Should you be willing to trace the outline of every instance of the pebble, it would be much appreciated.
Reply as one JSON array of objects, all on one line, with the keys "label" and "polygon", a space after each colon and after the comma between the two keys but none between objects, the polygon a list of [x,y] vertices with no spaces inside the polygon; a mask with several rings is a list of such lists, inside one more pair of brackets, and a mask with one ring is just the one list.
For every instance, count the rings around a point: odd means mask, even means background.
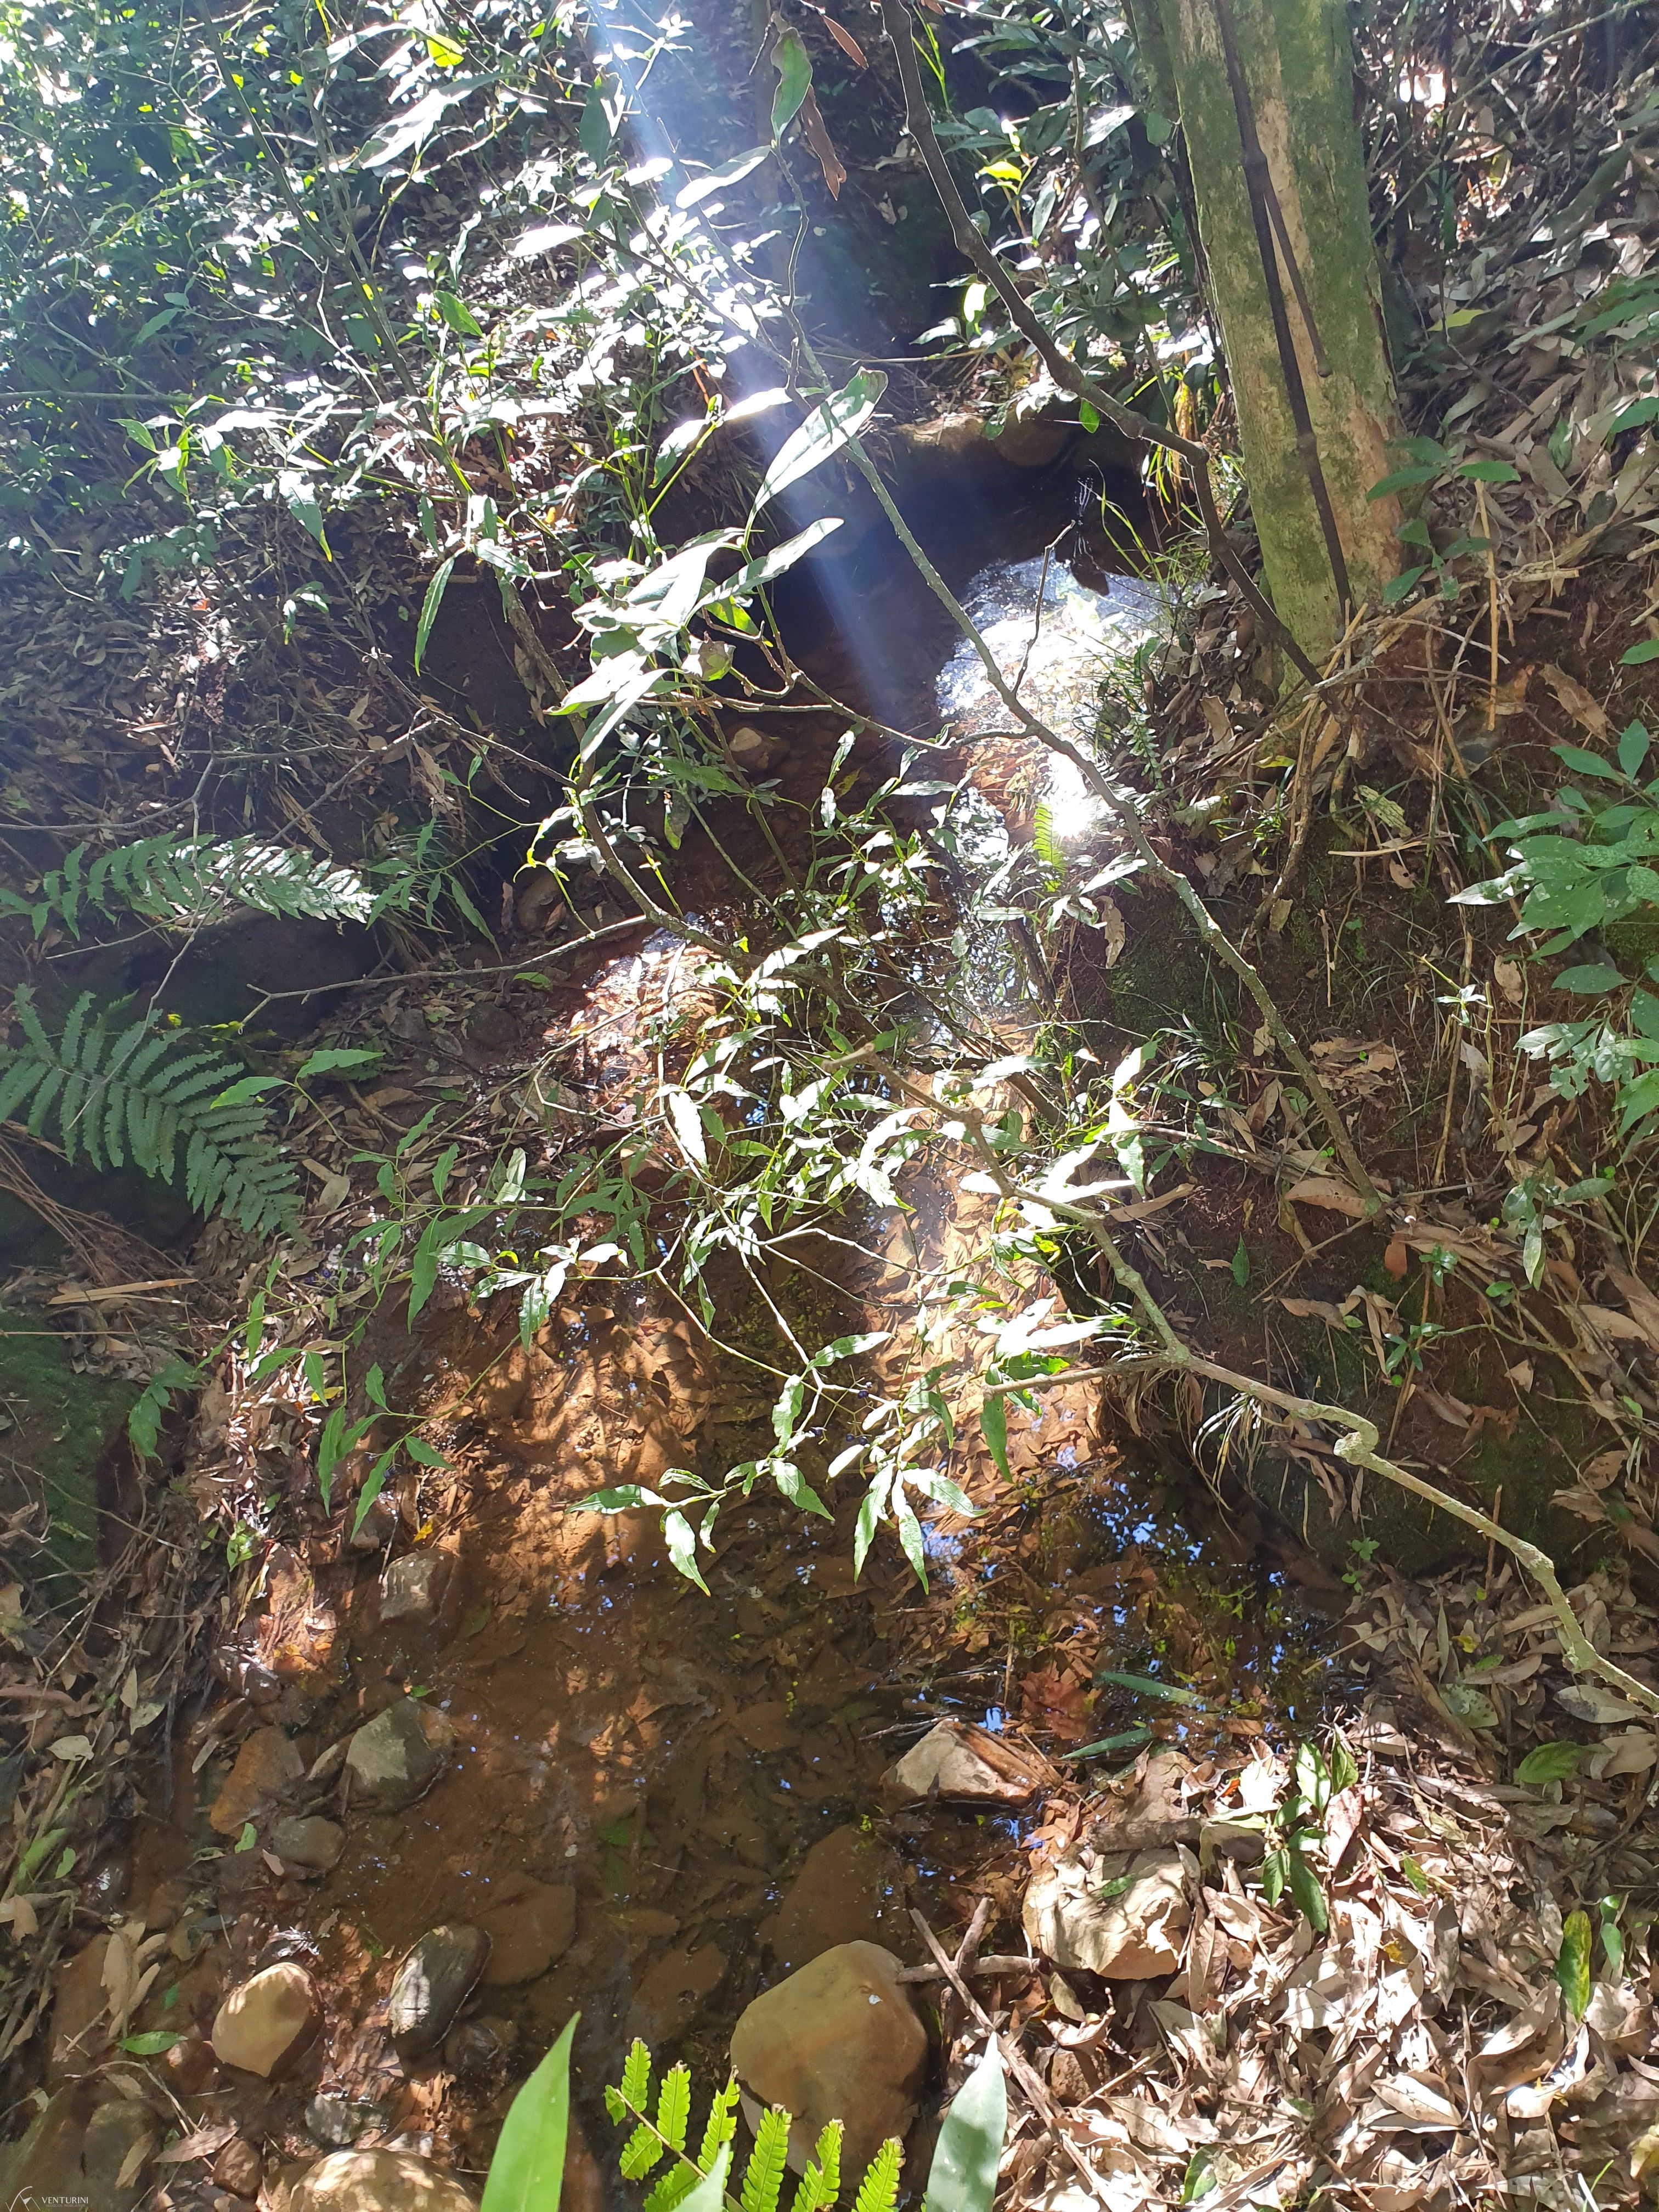
[{"label": "pebble", "polygon": [[211,2169],[211,2179],[217,2187],[239,2198],[254,2198],[258,2196],[263,2177],[262,2160],[257,2148],[244,2137],[234,2136],[222,2148]]},{"label": "pebble", "polygon": [[287,2197],[287,2212],[476,2212],[475,2199],[456,2181],[424,2159],[400,2150],[335,2150],[313,2165],[295,2182]]},{"label": "pebble", "polygon": [[232,1990],[220,2007],[213,2024],[211,2040],[215,2055],[222,2063],[267,2078],[309,2043],[320,2021],[320,2005],[309,1973],[295,1961],[283,1961],[264,1969]]},{"label": "pebble", "polygon": [[846,1824],[813,1844],[786,1893],[770,1936],[774,1955],[780,1970],[794,1971],[828,1950],[851,1941],[878,1942],[902,1920],[902,1867],[896,1854],[854,1824]]},{"label": "pebble", "polygon": [[279,1821],[271,1833],[269,1848],[289,1866],[316,1874],[325,1873],[337,1863],[344,1846],[345,1834],[341,1826],[321,1816],[289,1817]]},{"label": "pebble", "polygon": [[161,2056],[158,2065],[170,2091],[181,2100],[202,2094],[214,2080],[218,2063],[209,2043],[197,2035],[182,2038]]},{"label": "pebble", "polygon": [[443,2057],[446,2067],[458,2075],[474,2077],[487,2075],[507,2063],[517,2042],[517,2028],[512,2021],[491,2014],[481,2014],[473,2019],[459,2021],[451,2028],[443,2044]]},{"label": "pebble", "polygon": [[314,2142],[334,2148],[353,2146],[363,2135],[383,2129],[389,2117],[388,2108],[373,2101],[336,2095],[316,2095],[305,2106],[304,2125]]},{"label": "pebble", "polygon": [[437,2048],[485,1967],[492,1948],[489,1936],[476,1926],[442,1925],[425,1933],[400,1964],[393,1981],[389,2004],[389,2023],[394,2046],[405,2062],[422,2058]]},{"label": "pebble", "polygon": [[481,1978],[487,1986],[513,1986],[537,1978],[568,1948],[576,1929],[576,1893],[573,1887],[549,1885],[521,1873],[506,1876],[496,1887],[494,1903],[478,1917],[492,1948]]},{"label": "pebble", "polygon": [[345,1762],[354,1800],[374,1810],[398,1811],[413,1803],[434,1784],[446,1766],[454,1733],[443,1714],[422,1701],[403,1697],[354,1734],[348,1747]]},{"label": "pebble", "polygon": [[842,2171],[856,2178],[888,2136],[903,2136],[912,2122],[929,2051],[927,2032],[897,1975],[900,1961],[881,1946],[857,1941],[829,1951],[756,1998],[741,2015],[731,2039],[731,2063],[744,2087],[763,2105],[781,2105],[793,2115],[790,2140],[793,2158],[803,2167],[823,2126],[834,2118],[844,2123]]},{"label": "pebble", "polygon": [[727,1961],[724,1954],[711,1942],[698,1946],[682,1945],[668,1952],[648,1970],[635,1988],[626,2025],[627,2039],[639,2038],[654,2049],[679,2040],[725,1975]]},{"label": "pebble", "polygon": [[380,1612],[382,1623],[403,1620],[416,1626],[432,1626],[437,1621],[452,1564],[447,1554],[432,1548],[409,1553],[392,1562],[382,1575],[380,1586]]},{"label": "pebble", "polygon": [[[1151,1979],[1176,1972],[1191,1913],[1181,1853],[1174,1847],[1145,1850],[1128,1859],[1098,1856],[1077,1846],[1036,1870],[1028,1886],[1023,1908],[1023,1927],[1033,1948],[1063,1969],[1083,1969],[1114,1979]],[[1116,1883],[1127,1878],[1128,1887],[1117,1891]]]},{"label": "pebble", "polygon": [[254,1730],[244,1741],[234,1765],[214,1802],[209,1818],[214,1831],[222,1837],[237,1837],[248,1821],[257,1821],[270,1810],[283,1791],[303,1778],[306,1765],[295,1745],[280,1728],[268,1727]]}]

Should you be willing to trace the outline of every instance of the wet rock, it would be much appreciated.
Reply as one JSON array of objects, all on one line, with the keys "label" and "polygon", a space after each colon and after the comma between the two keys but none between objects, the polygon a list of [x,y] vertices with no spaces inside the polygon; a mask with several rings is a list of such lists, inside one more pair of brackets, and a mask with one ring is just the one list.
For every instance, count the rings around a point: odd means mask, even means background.
[{"label": "wet rock", "polygon": [[495,1903],[478,1917],[492,1947],[481,1978],[489,1986],[515,1986],[538,1978],[567,1949],[575,1933],[576,1893],[573,1887],[545,1884],[525,1874],[506,1875],[496,1887]]},{"label": "wet rock", "polygon": [[422,1701],[403,1697],[357,1731],[350,1739],[345,1761],[354,1801],[377,1810],[397,1811],[411,1804],[433,1785],[446,1766],[454,1733],[442,1714]]},{"label": "wet rock", "polygon": [[118,2097],[99,2106],[89,2118],[81,2150],[81,2166],[88,2196],[98,2212],[131,2212],[147,2191],[146,2172],[159,2144],[156,2118],[143,2103]]},{"label": "wet rock", "polygon": [[88,2072],[101,2062],[109,2047],[108,1993],[102,1981],[108,1936],[97,1936],[59,1969],[53,2009],[46,2077],[51,2085]]},{"label": "wet rock", "polygon": [[1084,1969],[1110,1978],[1144,1979],[1176,1972],[1191,1912],[1181,1854],[1174,1848],[1146,1850],[1128,1858],[1097,1855],[1085,1845],[1075,1847],[1036,1871],[1028,1887],[1023,1909],[1024,1929],[1033,1947],[1063,1969]]},{"label": "wet rock", "polygon": [[424,1934],[400,1964],[393,1982],[389,2004],[389,2023],[394,2045],[405,2062],[421,2058],[437,2048],[484,1968],[490,1952],[490,1937],[479,1928],[444,1924]]},{"label": "wet rock", "polygon": [[244,1742],[234,1766],[210,1809],[210,1824],[222,1837],[237,1837],[249,1820],[257,1822],[270,1811],[282,1792],[302,1778],[306,1765],[292,1741],[279,1727],[256,1729]]},{"label": "wet rock", "polygon": [[78,2081],[57,2089],[19,2140],[0,2146],[0,2203],[22,2212],[31,2208],[86,2197],[80,2154],[93,2094],[91,2084]]},{"label": "wet rock", "polygon": [[927,2034],[896,1975],[900,1963],[890,1952],[875,1944],[853,1942],[824,1954],[752,2001],[739,2020],[732,2039],[731,2062],[744,2087],[762,2104],[781,2104],[793,2117],[790,2136],[791,2160],[801,2170],[823,2125],[833,2118],[844,2121],[842,2171],[858,2176],[885,2136],[904,2135],[912,2120],[927,2057]]},{"label": "wet rock", "polygon": [[1040,1791],[1053,1787],[1060,1778],[1052,1766],[1036,1752],[1017,1747],[980,1728],[948,1718],[937,1723],[883,1778],[883,1795],[890,1803],[899,1805],[933,1796],[951,1802],[978,1806],[1018,1807],[1026,1803]]},{"label": "wet rock", "polygon": [[378,1550],[389,1542],[395,1532],[399,1518],[393,1502],[382,1495],[376,1497],[366,1510],[362,1523],[355,1528],[349,1540],[351,1550],[365,1553]]},{"label": "wet rock", "polygon": [[637,1984],[628,2017],[627,2034],[629,2039],[638,2036],[654,2048],[677,2040],[686,2030],[725,1975],[727,1962],[724,1954],[711,1943],[696,1947],[682,1945],[668,1952],[650,1968]]},{"label": "wet rock", "polygon": [[764,775],[784,750],[782,742],[747,724],[738,726],[726,740],[726,750],[733,765],[746,775]]},{"label": "wet rock", "polygon": [[290,1817],[277,1822],[270,1838],[270,1849],[289,1866],[315,1874],[325,1873],[337,1863],[344,1845],[344,1831],[338,1824],[319,1816]]},{"label": "wet rock", "polygon": [[902,1868],[897,1856],[854,1824],[836,1829],[811,1847],[786,1894],[770,1938],[775,1959],[782,1971],[794,1971],[830,1949],[856,1940],[878,1942],[902,1923]]},{"label": "wet rock", "polygon": [[798,1747],[801,1740],[799,1730],[791,1724],[789,1705],[781,1699],[754,1705],[738,1716],[734,1723],[736,1733],[750,1749],[759,1755],[769,1756]]},{"label": "wet rock", "polygon": [[190,1884],[183,1879],[176,1878],[156,1882],[150,1890],[144,1908],[146,1930],[152,1931],[171,1929],[185,1914],[188,1908],[191,1893]]},{"label": "wet rock", "polygon": [[456,2181],[424,2159],[407,2152],[387,2150],[337,2150],[315,2163],[294,2184],[288,2195],[286,2212],[475,2212],[475,2199]]},{"label": "wet rock", "polygon": [[380,1588],[380,1607],[381,1622],[403,1621],[417,1627],[430,1627],[437,1623],[453,1562],[447,1554],[431,1548],[408,1553],[392,1562],[382,1574]]},{"label": "wet rock", "polygon": [[494,2015],[482,2014],[474,2019],[459,2022],[448,2032],[442,2048],[445,2066],[458,2075],[474,2079],[489,2075],[506,2065],[517,2043],[517,2028],[512,2021]]},{"label": "wet rock", "polygon": [[383,2129],[390,2116],[388,2108],[373,2100],[349,2098],[337,2094],[313,2096],[305,2108],[304,2124],[313,2142],[332,2148],[346,2148],[356,2144],[366,2134]]},{"label": "wet rock", "polygon": [[232,1990],[216,2012],[211,2038],[214,2054],[223,2063],[267,2079],[309,2044],[320,2021],[320,2008],[311,1976],[296,1962],[284,1961],[264,1969]]},{"label": "wet rock", "polygon": [[211,2169],[211,2179],[217,2187],[237,2197],[257,2198],[263,2178],[262,2160],[257,2149],[244,2137],[235,2136],[222,2148]]},{"label": "wet rock", "polygon": [[199,2036],[190,2036],[181,2039],[161,2055],[158,2063],[163,2078],[172,2093],[182,2100],[203,2094],[217,2073],[218,2062],[210,2044]]}]

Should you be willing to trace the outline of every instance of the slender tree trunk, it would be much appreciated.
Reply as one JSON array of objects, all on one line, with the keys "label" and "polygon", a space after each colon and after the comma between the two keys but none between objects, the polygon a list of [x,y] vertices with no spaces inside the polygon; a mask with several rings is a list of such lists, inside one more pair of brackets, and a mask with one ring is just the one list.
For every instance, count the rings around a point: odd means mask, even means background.
[{"label": "slender tree trunk", "polygon": [[[1283,251],[1275,246],[1276,266],[1324,482],[1354,597],[1373,605],[1399,566],[1397,501],[1365,496],[1392,465],[1386,444],[1401,434],[1382,324],[1381,276],[1370,235],[1362,146],[1354,118],[1350,35],[1340,0],[1230,0],[1237,46],[1257,136],[1328,371],[1322,377]],[[1155,94],[1179,118],[1187,143],[1212,296],[1239,415],[1243,460],[1268,587],[1277,609],[1306,653],[1318,659],[1342,629],[1339,592],[1286,390],[1245,171],[1240,123],[1229,76],[1218,0],[1133,0],[1139,50]]]}]

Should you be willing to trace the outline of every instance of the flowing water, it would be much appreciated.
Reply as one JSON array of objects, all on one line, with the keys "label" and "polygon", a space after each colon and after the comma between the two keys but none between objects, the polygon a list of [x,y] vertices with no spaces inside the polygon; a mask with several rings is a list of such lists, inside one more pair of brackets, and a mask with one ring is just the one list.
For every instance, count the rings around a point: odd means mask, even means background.
[{"label": "flowing water", "polygon": [[[1198,1486],[1103,1433],[1090,1396],[1059,1390],[1011,1425],[1012,1481],[962,1446],[981,1517],[933,1523],[926,1591],[887,1546],[854,1578],[846,1514],[832,1529],[768,1500],[726,1516],[707,1597],[672,1571],[647,1515],[599,1517],[575,1509],[592,1488],[697,1461],[730,1465],[765,1443],[768,1399],[740,1364],[709,1351],[666,1300],[593,1283],[573,1293],[527,1354],[509,1325],[434,1303],[410,1342],[387,1315],[371,1348],[404,1390],[468,1403],[449,1476],[431,1480],[391,1548],[436,1547],[449,1570],[434,1620],[383,1620],[377,1566],[331,1539],[272,1557],[259,1604],[220,1670],[250,1690],[255,1718],[286,1726],[307,1760],[403,1693],[429,1700],[456,1729],[456,1757],[436,1788],[404,1814],[374,1814],[327,1795],[347,1836],[337,1865],[305,1881],[255,1848],[208,1859],[203,1817],[246,1712],[215,1704],[178,1742],[170,1810],[155,1796],[137,1825],[135,1907],[168,1881],[193,1889],[186,1970],[157,1985],[138,2025],[203,2032],[225,1981],[282,1947],[308,1958],[327,1998],[325,2032],[297,2076],[260,2090],[217,2087],[198,2104],[289,2156],[327,2140],[397,2141],[481,2172],[513,2088],[576,2008],[579,2105],[608,2171],[610,2134],[598,2100],[634,2033],[691,2063],[705,2088],[723,2077],[730,2027],[758,1987],[825,1943],[870,1935],[915,1958],[913,1906],[948,1932],[986,1892],[1006,1905],[993,1948],[1015,1946],[1024,1844],[1042,1808],[1017,1818],[884,1807],[883,1769],[942,1713],[1030,1735],[1057,1758],[1086,1739],[1149,1728],[1193,1749],[1296,1726],[1324,1692],[1321,1623],[1257,1538]],[[1035,708],[1068,735],[1085,730],[1103,649],[1131,650],[1160,619],[1151,588],[1127,577],[1091,593],[1050,556],[990,565],[969,585],[968,605]],[[544,1974],[482,1991],[467,2041],[411,2070],[390,2049],[385,2002],[396,1961],[422,1931],[521,1904],[526,1883],[574,1892],[574,1937]],[[602,968],[558,1030],[586,1037],[581,1063],[592,1103],[623,1085],[652,994],[672,994],[678,955],[656,943]],[[917,1185],[911,1213],[864,1224],[866,1246],[906,1238],[912,1264],[945,1267],[972,1228],[953,1189]],[[939,719],[990,736],[1002,708],[962,647],[935,659]],[[880,1262],[833,1291],[835,1325],[882,1326]],[[1167,1705],[1097,1678],[1118,1671],[1193,1685],[1199,1705]],[[1070,802],[1023,740],[1018,764],[1053,809]]]}]

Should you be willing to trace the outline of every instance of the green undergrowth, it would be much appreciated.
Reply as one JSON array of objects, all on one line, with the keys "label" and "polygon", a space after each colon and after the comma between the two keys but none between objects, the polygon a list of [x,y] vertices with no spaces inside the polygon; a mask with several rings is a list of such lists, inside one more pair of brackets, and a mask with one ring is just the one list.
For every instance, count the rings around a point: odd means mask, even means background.
[{"label": "green undergrowth", "polygon": [[7,1423],[0,1436],[0,1510],[9,1513],[40,1499],[47,1516],[44,1552],[32,1555],[43,1594],[60,1602],[92,1571],[97,1561],[98,1463],[107,1445],[119,1442],[121,1425],[139,1393],[131,1382],[75,1369],[70,1345],[38,1309],[0,1309],[0,1405]]}]

